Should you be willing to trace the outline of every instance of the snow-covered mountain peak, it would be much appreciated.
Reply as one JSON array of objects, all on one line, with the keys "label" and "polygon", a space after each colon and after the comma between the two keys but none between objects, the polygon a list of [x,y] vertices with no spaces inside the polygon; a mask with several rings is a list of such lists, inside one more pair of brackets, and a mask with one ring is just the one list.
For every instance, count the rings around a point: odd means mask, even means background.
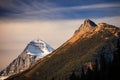
[{"label": "snow-covered mountain peak", "polygon": [[42,40],[40,39],[36,39],[38,40],[34,40],[29,43],[26,49],[27,54],[38,56],[41,58],[45,56],[54,50],[52,47]]},{"label": "snow-covered mountain peak", "polygon": [[2,79],[2,80],[8,77],[9,76],[16,74],[23,71],[27,69],[31,66],[35,64],[37,60],[41,59],[42,58],[51,53],[54,49],[44,41],[40,39],[35,40],[31,41],[20,55],[8,65],[5,69],[0,72],[0,80]]},{"label": "snow-covered mountain peak", "polygon": [[42,40],[40,39],[36,39],[34,40],[33,41],[33,42],[38,43],[46,43]]}]

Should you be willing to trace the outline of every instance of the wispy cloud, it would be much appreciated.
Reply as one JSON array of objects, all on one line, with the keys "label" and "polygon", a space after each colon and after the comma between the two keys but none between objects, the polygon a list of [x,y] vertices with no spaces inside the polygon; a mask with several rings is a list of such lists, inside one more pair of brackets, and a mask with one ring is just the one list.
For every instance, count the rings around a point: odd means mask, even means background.
[{"label": "wispy cloud", "polygon": [[[5,0],[2,2],[0,2],[0,11],[6,16],[0,15],[2,17],[8,17],[9,18],[10,17],[15,18],[16,17],[20,18],[21,17],[22,18],[26,16],[26,17],[29,16],[29,17],[32,16],[37,16],[39,15],[37,14],[42,15],[42,10],[49,10],[51,8],[55,7],[55,4],[54,4],[50,2],[38,2],[38,0],[25,0],[28,2],[26,2],[23,0],[16,0],[18,1],[12,0],[7,0],[9,1]],[[39,12],[38,14],[36,13]]]},{"label": "wispy cloud", "polygon": [[[117,3],[102,3],[98,4],[82,5],[66,6],[58,6],[57,4],[50,2],[38,2],[38,0],[35,0],[31,2],[27,0],[29,2],[25,2],[22,0],[20,2],[20,0],[16,2],[14,0],[12,3],[12,0],[8,0],[8,2],[6,2],[6,0],[1,3],[0,2],[0,7],[5,10],[7,11],[4,11],[0,14],[4,14],[4,16],[2,15],[1,17],[5,18],[20,19],[64,19],[81,18],[90,17],[92,15],[96,16],[94,17],[101,16],[116,16],[120,15],[120,11],[118,9],[120,8],[120,4],[119,2]],[[114,14],[110,12],[116,11],[117,9],[117,13],[115,14]],[[104,14],[100,15],[98,15],[102,12],[104,12]],[[8,3],[8,5],[4,5],[7,3]],[[95,12],[93,11],[96,10]],[[92,14],[87,14],[90,13]]]},{"label": "wispy cloud", "polygon": [[61,11],[72,10],[76,10],[89,9],[96,9],[103,8],[107,8],[120,7],[120,3],[108,3],[104,4],[94,4],[90,5],[76,6],[68,7],[64,7],[58,8],[60,7],[48,10],[49,11]]}]

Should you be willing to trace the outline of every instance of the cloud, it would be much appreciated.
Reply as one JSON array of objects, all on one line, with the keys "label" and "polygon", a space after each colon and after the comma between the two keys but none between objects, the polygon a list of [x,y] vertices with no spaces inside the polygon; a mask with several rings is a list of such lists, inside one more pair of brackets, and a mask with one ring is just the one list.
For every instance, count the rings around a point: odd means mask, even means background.
[{"label": "cloud", "polygon": [[[36,11],[40,11],[40,12],[45,9],[49,10],[51,8],[55,5],[56,4],[54,4],[50,2],[42,2],[41,0],[41,2],[37,0],[2,0],[4,1],[0,1],[0,11],[3,13],[0,13],[1,18],[2,17],[11,18],[24,18],[26,16],[30,16],[28,17],[33,16],[35,16],[35,14],[31,14],[31,15],[27,13],[30,13]],[[2,14],[4,15],[1,15]]]},{"label": "cloud", "polygon": [[55,8],[54,6],[54,8],[50,8],[39,10],[35,11],[37,10],[33,10],[29,12],[25,12],[25,14],[36,14],[41,13],[39,14],[43,13],[41,14],[46,13],[50,13],[60,11],[66,11],[64,12],[69,11],[77,10],[90,9],[96,9],[103,8],[107,8],[120,7],[120,3],[109,3],[111,4],[107,3],[109,4],[97,4],[87,5],[79,6],[65,7],[59,7]]},{"label": "cloud", "polygon": [[76,10],[89,9],[96,9],[103,8],[107,8],[120,7],[120,3],[108,3],[104,4],[94,4],[90,5],[76,6],[69,7],[55,8],[50,10],[47,12],[52,11],[65,11],[68,10],[66,11],[71,10]]},{"label": "cloud", "polygon": [[[1,10],[0,17],[2,19],[22,19],[30,20],[32,19],[37,20],[41,20],[45,19],[43,20],[59,19],[57,20],[64,19],[71,19],[88,18],[86,17],[91,18],[91,16],[96,17],[114,16],[119,16],[120,14],[119,7],[120,9],[120,5],[119,1],[118,3],[106,3],[88,4],[80,5],[78,4],[70,6],[65,6],[61,5],[61,6],[57,4],[52,1],[53,2],[43,1],[44,2],[37,0],[25,0],[27,1],[21,0],[17,1],[13,0],[7,0],[9,1],[4,0],[3,2],[0,2],[0,12]],[[117,13],[112,13],[115,12]],[[104,11],[104,15],[103,13]],[[9,5],[6,5],[7,4]]]}]

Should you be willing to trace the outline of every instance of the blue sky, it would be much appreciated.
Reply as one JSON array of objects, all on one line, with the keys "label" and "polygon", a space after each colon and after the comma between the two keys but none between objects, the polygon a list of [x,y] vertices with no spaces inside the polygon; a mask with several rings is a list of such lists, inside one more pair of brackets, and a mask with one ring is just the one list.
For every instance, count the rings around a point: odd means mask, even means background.
[{"label": "blue sky", "polygon": [[15,19],[36,20],[52,20],[69,19],[76,19],[93,18],[99,18],[104,17],[119,16],[120,14],[120,0],[0,0],[0,19]]},{"label": "blue sky", "polygon": [[95,22],[96,24],[99,23],[103,22],[114,25],[120,27],[120,0],[0,0],[0,70],[4,69],[6,66],[22,52],[30,41],[39,38],[43,40],[49,44],[55,49],[62,45],[63,43],[71,37],[76,29],[83,23],[86,18],[88,19],[88,18]]}]

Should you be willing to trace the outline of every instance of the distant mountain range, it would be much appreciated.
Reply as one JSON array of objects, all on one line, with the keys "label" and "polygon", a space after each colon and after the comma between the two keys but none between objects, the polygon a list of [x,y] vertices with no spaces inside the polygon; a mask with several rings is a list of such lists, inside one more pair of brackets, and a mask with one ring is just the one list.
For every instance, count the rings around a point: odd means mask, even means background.
[{"label": "distant mountain range", "polygon": [[7,77],[21,72],[27,69],[34,64],[37,60],[42,58],[50,53],[54,50],[52,47],[42,40],[38,39],[33,41],[32,41],[29,43],[25,49],[13,62],[9,64],[7,68],[0,72],[0,76],[3,78],[4,76],[6,78]]},{"label": "distant mountain range", "polygon": [[49,54],[41,59],[40,59],[32,66],[28,69],[24,71],[9,77],[9,78],[5,80],[119,80],[120,78],[119,73],[116,72],[120,72],[120,28],[110,25],[106,23],[102,23],[96,24],[92,21],[88,19],[86,19],[82,25],[76,30],[73,36],[57,49],[50,54]]}]

